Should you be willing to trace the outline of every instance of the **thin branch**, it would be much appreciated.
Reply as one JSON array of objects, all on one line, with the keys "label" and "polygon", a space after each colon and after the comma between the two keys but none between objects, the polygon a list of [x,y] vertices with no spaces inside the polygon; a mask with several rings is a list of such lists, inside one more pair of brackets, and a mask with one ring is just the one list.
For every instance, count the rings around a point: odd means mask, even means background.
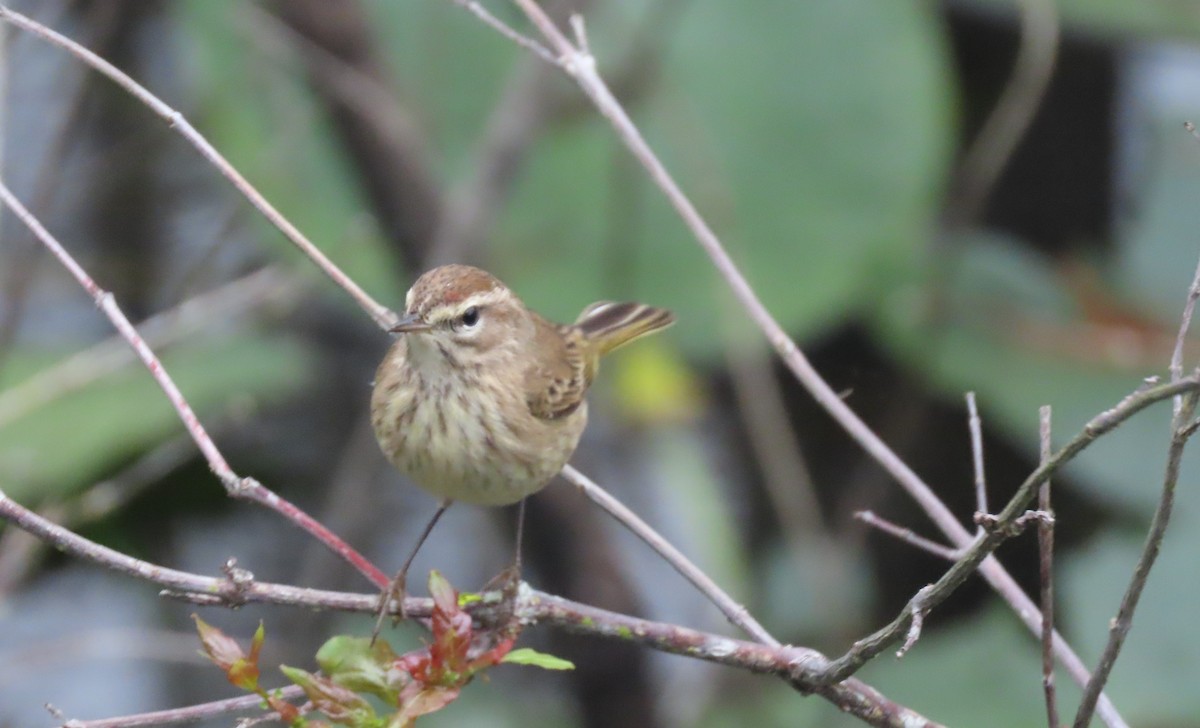
[{"label": "thin branch", "polygon": [[779,646],[779,642],[773,637],[751,616],[746,608],[734,600],[716,584],[713,580],[640,518],[601,487],[570,465],[566,465],[560,473],[566,480],[579,488],[583,494],[603,509],[647,544],[715,604],[731,623],[740,627],[760,642],[772,646]]},{"label": "thin branch", "polygon": [[[70,720],[63,723],[62,728],[142,728],[148,726],[170,725],[180,723],[191,723],[222,716],[232,713],[253,710],[262,710],[263,699],[255,694],[243,696],[180,708],[95,720]],[[270,691],[283,699],[292,700],[303,696],[303,690],[299,686],[291,685]]]},{"label": "thin branch", "polygon": [[0,201],[16,215],[73,276],[105,314],[145,365],[177,412],[185,427],[207,460],[211,469],[231,496],[245,499],[265,505],[307,531],[348,562],[367,578],[381,588],[389,582],[387,576],[364,557],[317,521],[292,504],[267,489],[253,478],[243,478],[233,471],[162,364],[115,302],[111,294],[100,287],[69,253],[13,195],[0,178]]},{"label": "thin branch", "polygon": [[[1172,381],[1177,381],[1183,377],[1183,359],[1186,340],[1197,301],[1200,297],[1200,262],[1199,262],[1188,292],[1181,318],[1180,328],[1176,338],[1169,366],[1169,374]],[[1183,407],[1183,400],[1182,395],[1175,398],[1173,408],[1174,416],[1177,420]]]},{"label": "thin branch", "polygon": [[532,612],[518,607],[517,616],[530,618],[540,623],[554,625],[574,632],[636,642],[668,653],[697,657],[704,660],[782,677],[802,693],[816,692],[846,712],[873,726],[914,726],[928,728],[938,725],[927,718],[889,700],[862,682],[852,678],[830,686],[814,687],[826,663],[824,656],[808,648],[789,646],[772,646],[715,636],[687,628],[632,618],[549,595],[542,595],[525,602],[522,596],[519,601],[532,608]]},{"label": "thin branch", "polygon": [[974,392],[968,392],[965,396],[968,409],[968,425],[970,437],[973,466],[976,501],[976,512],[985,514],[989,512],[984,464],[981,419],[979,415]]},{"label": "thin branch", "polygon": [[[800,692],[818,692],[844,710],[876,726],[937,726],[926,718],[888,700],[858,680],[848,680],[836,685],[820,685],[817,678],[828,661],[817,651],[799,647],[758,644],[618,614],[529,589],[521,585],[511,615],[525,623],[540,623],[594,636],[637,643],[658,650],[752,671],[782,676]],[[238,577],[210,577],[171,569],[142,561],[89,540],[43,518],[12,500],[0,489],[0,517],[43,539],[61,550],[110,569],[166,587],[162,595],[202,605],[232,607],[250,603],[267,603],[372,614],[378,609],[379,595],[327,591],[260,582],[241,569]],[[507,607],[496,608],[489,599],[474,602],[471,613],[484,623],[501,619]],[[418,618],[431,616],[432,599],[405,598],[404,613]]]},{"label": "thin branch", "polygon": [[[732,290],[735,296],[795,376],[817,401],[862,448],[894,477],[951,541],[961,548],[970,544],[973,538],[934,493],[838,396],[824,380],[765,307],[711,229],[648,145],[596,70],[594,59],[573,47],[534,0],[514,0],[562,58],[562,66],[612,125],[618,136],[647,170],[650,177],[663,192]],[[1040,635],[1040,618],[1035,605],[997,561],[989,556],[978,565],[980,573],[1009,604],[1031,631]],[[1073,679],[1083,685],[1090,676],[1081,660],[1061,637],[1056,635],[1055,650]],[[1101,715],[1111,728],[1126,725],[1106,696],[1101,696]]]},{"label": "thin branch", "polygon": [[[1051,505],[1051,481],[1049,477],[1039,487],[1038,508],[1048,516],[1039,520],[1038,530],[1042,625],[1041,637],[1042,645],[1042,675],[1049,728],[1059,728],[1059,716],[1056,697],[1053,650],[1054,618],[1053,558],[1054,550],[1054,517]],[[1050,459],[1052,450],[1051,429],[1051,406],[1043,406],[1039,411],[1040,462],[1045,463]]]},{"label": "thin branch", "polygon": [[453,0],[455,4],[465,9],[474,15],[484,23],[519,46],[529,51],[547,63],[557,67],[562,67],[562,61],[543,45],[535,40],[518,32],[494,16],[475,0]]},{"label": "thin branch", "polygon": [[961,557],[961,550],[953,549],[921,536],[908,528],[897,525],[877,515],[870,510],[854,512],[854,518],[916,548],[948,561],[952,562]]},{"label": "thin branch", "polygon": [[110,79],[149,108],[172,128],[177,130],[186,140],[249,200],[251,204],[340,287],[347,292],[380,327],[386,330],[392,327],[397,319],[394,313],[374,300],[331,261],[288,220],[281,214],[178,112],[110,63],[72,40],[33,20],[0,4],[0,20],[8,22],[52,44],[64,49],[86,64]]}]

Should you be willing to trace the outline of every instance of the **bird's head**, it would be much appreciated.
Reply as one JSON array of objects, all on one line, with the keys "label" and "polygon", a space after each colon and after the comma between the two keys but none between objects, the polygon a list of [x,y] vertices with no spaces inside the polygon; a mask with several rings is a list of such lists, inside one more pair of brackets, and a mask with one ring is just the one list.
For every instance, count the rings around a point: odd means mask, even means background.
[{"label": "bird's head", "polygon": [[407,293],[405,313],[391,332],[407,336],[410,351],[417,364],[468,366],[487,363],[494,357],[511,352],[525,338],[530,327],[528,313],[523,303],[503,283],[487,272],[475,267],[455,264],[437,267],[420,276]]}]

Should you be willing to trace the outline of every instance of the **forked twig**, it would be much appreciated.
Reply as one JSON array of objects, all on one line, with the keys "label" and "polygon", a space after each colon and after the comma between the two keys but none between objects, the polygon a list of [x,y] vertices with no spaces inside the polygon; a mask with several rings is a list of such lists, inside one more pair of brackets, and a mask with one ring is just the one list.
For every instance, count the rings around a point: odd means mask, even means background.
[{"label": "forked twig", "polygon": [[855,519],[869,526],[873,527],[918,549],[952,562],[961,557],[961,550],[950,548],[920,535],[909,528],[900,526],[877,515],[870,510],[854,512]]}]

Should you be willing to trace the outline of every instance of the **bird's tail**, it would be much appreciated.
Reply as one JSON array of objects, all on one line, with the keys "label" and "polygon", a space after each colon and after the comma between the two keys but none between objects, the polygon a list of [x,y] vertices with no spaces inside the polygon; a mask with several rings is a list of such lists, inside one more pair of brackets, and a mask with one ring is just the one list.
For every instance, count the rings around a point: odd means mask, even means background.
[{"label": "bird's tail", "polygon": [[674,323],[675,317],[670,311],[634,302],[612,302],[602,301],[590,305],[580,314],[575,324],[588,339],[596,343],[601,356],[636,339],[667,327]]}]

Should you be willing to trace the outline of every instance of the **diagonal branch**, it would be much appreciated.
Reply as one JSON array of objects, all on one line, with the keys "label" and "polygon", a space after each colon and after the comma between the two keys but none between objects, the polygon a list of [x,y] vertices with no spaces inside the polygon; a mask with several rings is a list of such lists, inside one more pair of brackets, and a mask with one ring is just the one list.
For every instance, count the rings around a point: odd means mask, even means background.
[{"label": "diagonal branch", "polygon": [[745,607],[737,603],[706,574],[629,509],[572,466],[566,464],[561,473],[564,478],[576,486],[591,500],[596,503],[654,549],[680,574],[695,586],[717,606],[730,622],[740,627],[757,640],[767,645],[776,646],[780,644],[766,629],[753,618]]}]

